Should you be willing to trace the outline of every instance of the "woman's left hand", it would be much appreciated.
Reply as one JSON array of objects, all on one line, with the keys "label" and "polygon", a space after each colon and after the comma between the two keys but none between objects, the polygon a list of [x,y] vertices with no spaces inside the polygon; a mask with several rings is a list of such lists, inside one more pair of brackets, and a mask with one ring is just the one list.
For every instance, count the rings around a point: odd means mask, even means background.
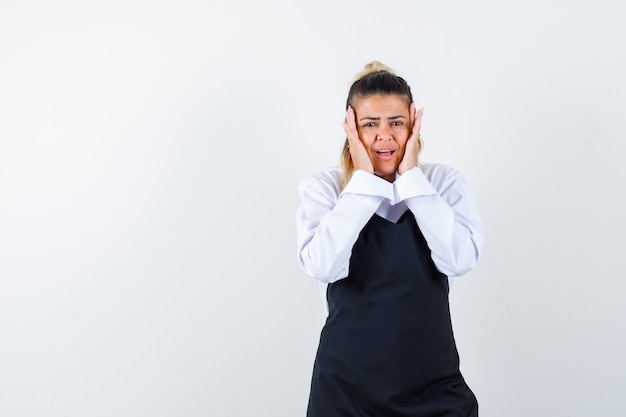
[{"label": "woman's left hand", "polygon": [[398,167],[398,173],[401,175],[411,169],[417,167],[419,154],[421,150],[421,143],[420,134],[423,111],[423,108],[416,111],[414,103],[411,103],[410,108],[410,112],[412,123],[412,130],[410,136],[407,141],[403,158]]}]

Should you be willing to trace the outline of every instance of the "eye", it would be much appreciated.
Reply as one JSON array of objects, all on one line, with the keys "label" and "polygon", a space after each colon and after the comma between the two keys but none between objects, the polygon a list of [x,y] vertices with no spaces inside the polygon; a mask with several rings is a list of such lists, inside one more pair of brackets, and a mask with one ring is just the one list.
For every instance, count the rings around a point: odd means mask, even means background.
[{"label": "eye", "polygon": [[404,123],[401,121],[394,121],[393,123],[392,121],[392,126],[402,126]]},{"label": "eye", "polygon": [[365,127],[374,127],[377,125],[373,122],[368,122],[370,123],[366,123],[362,126]]}]

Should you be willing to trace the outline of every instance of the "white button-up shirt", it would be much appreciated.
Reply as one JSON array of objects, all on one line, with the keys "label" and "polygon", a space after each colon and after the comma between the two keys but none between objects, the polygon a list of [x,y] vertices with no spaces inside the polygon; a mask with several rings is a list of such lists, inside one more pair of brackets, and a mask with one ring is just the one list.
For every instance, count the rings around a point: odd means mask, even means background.
[{"label": "white button-up shirt", "polygon": [[467,272],[477,265],[484,240],[484,235],[478,212],[469,187],[459,172],[442,164],[421,164],[401,175],[396,175],[396,180],[392,183],[364,171],[356,171],[343,191],[339,192],[339,184],[343,174],[341,168],[321,171],[301,182],[298,189],[301,200],[301,204],[297,211],[297,232],[298,260],[305,272],[320,281],[320,289],[327,309],[326,288],[328,284],[347,277],[352,249],[362,229],[374,214],[395,223],[407,209],[411,210],[431,252],[431,256],[438,270],[451,279]]}]

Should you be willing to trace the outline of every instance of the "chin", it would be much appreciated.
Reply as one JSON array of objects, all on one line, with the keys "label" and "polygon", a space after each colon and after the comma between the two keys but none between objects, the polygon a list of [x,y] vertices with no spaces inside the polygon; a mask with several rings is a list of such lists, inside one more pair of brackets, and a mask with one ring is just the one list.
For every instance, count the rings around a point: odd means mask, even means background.
[{"label": "chin", "polygon": [[398,165],[396,165],[392,167],[387,167],[380,169],[375,169],[376,176],[377,175],[382,177],[386,176],[393,175],[397,172]]},{"label": "chin", "polygon": [[375,171],[375,175],[382,178],[392,182],[395,180],[397,169],[396,169],[392,171],[384,170],[386,171],[378,171],[380,170]]}]

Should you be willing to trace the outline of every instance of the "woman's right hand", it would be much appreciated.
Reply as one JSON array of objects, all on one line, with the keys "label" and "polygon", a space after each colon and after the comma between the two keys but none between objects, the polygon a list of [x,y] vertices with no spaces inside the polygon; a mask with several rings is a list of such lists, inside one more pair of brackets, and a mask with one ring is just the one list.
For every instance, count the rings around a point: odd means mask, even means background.
[{"label": "woman's right hand", "polygon": [[344,129],[348,142],[351,155],[355,170],[362,170],[374,175],[374,170],[372,162],[368,153],[361,141],[359,137],[356,122],[356,117],[353,108],[350,106],[347,111],[345,120],[343,124]]}]

